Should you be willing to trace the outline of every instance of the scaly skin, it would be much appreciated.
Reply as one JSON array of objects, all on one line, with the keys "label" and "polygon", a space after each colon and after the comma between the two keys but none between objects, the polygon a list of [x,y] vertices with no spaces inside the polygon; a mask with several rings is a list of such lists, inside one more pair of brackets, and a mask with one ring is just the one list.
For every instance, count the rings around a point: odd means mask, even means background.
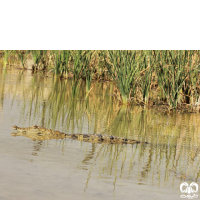
[{"label": "scaly skin", "polygon": [[[60,139],[69,138],[81,141],[96,143],[118,144],[127,144],[144,143],[133,139],[129,139],[118,137],[105,135],[97,134],[67,134],[49,129],[40,126],[34,125],[35,126],[25,128],[17,127],[18,126],[13,126],[12,129],[18,131],[11,134],[13,136],[24,136],[30,138],[35,141],[36,140],[41,140]],[[148,143],[146,142],[145,142],[146,144]]]}]

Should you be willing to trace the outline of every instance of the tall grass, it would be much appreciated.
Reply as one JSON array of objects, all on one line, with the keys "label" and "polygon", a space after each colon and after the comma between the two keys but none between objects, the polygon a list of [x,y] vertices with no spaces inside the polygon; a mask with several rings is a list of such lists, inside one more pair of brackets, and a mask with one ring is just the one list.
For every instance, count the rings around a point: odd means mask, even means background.
[{"label": "tall grass", "polygon": [[87,51],[79,50],[77,51],[54,51],[55,59],[55,66],[53,71],[55,75],[59,76],[60,78],[73,76],[71,77],[73,77],[72,91],[73,89],[73,96],[75,95],[76,91],[76,89],[82,80],[86,80],[86,91],[89,92],[92,80],[93,74],[94,76],[95,69],[94,65],[95,65],[94,61],[95,53],[94,51]]},{"label": "tall grass", "polygon": [[71,55],[72,59],[71,59],[72,61],[70,67],[70,71],[73,76],[74,86],[78,85],[80,82],[80,81],[84,80],[86,83],[86,92],[89,92],[93,76],[94,76],[95,71],[96,59],[96,55],[95,51],[86,50],[88,51],[86,51],[80,50],[76,51],[73,51]]},{"label": "tall grass", "polygon": [[28,50],[20,51],[21,50],[17,50],[15,51],[18,57],[21,62],[23,69],[25,69],[25,66],[26,62],[29,52]]},{"label": "tall grass", "polygon": [[194,54],[194,51],[156,51],[155,54],[155,59],[156,71],[159,85],[162,90],[165,97],[166,98],[169,105],[169,109],[175,109],[177,106],[178,101],[178,97],[184,85],[184,84],[188,84],[189,82],[194,81],[193,76],[195,72],[195,65],[192,59]]},{"label": "tall grass", "polygon": [[42,68],[42,70],[45,70],[47,66],[46,67],[47,54],[47,50],[31,50],[31,54],[33,58],[34,64],[32,67],[33,71],[35,70],[39,70],[37,69]]},{"label": "tall grass", "polygon": [[[72,95],[75,96],[77,89],[81,82],[85,82],[87,94],[90,90],[92,81],[97,81],[101,79],[113,81],[117,89],[119,100],[124,104],[128,104],[133,98],[145,104],[149,104],[149,96],[151,92],[152,85],[156,85],[157,91],[161,91],[169,106],[169,109],[176,109],[178,105],[184,102],[190,104],[198,101],[200,92],[199,70],[200,70],[200,51],[151,51],[137,51],[133,50],[129,51],[122,50],[112,51],[82,50],[73,50],[51,51],[33,50],[31,53],[35,64],[33,67],[37,69],[43,67],[44,71],[49,65],[49,60],[53,66],[53,74],[60,78],[72,78]],[[24,69],[29,51],[15,51],[21,62]],[[9,55],[7,51],[5,51],[5,58]]]},{"label": "tall grass", "polygon": [[9,56],[11,52],[10,50],[4,50],[4,66],[6,66],[7,65]]},{"label": "tall grass", "polygon": [[140,76],[139,80],[140,90],[142,94],[142,100],[144,104],[148,104],[149,99],[149,95],[152,81],[152,75],[154,68],[153,69],[154,61],[152,55],[153,52],[151,51],[141,51],[140,59],[139,63],[140,67]]},{"label": "tall grass", "polygon": [[90,88],[93,76],[94,76],[95,68],[95,59],[92,57],[95,57],[95,52],[93,51],[84,51],[82,56],[82,60],[81,62],[83,66],[82,65],[83,69],[83,77],[86,81],[86,92],[89,92],[90,90]]},{"label": "tall grass", "polygon": [[34,64],[36,64],[38,66],[40,62],[42,55],[42,51],[38,50],[31,50],[32,58],[33,56]]},{"label": "tall grass", "polygon": [[55,75],[59,76],[60,78],[67,77],[69,71],[68,67],[68,63],[70,58],[71,52],[69,51],[54,51],[55,55],[55,64],[54,71],[53,71]]},{"label": "tall grass", "polygon": [[126,104],[130,102],[130,96],[131,92],[134,96],[136,92],[136,81],[138,77],[139,73],[139,66],[137,61],[137,57],[138,55],[136,51],[123,51],[119,50],[117,51],[109,51],[110,58],[110,62],[107,63],[108,72],[109,72],[121,94],[121,100],[123,104]]}]

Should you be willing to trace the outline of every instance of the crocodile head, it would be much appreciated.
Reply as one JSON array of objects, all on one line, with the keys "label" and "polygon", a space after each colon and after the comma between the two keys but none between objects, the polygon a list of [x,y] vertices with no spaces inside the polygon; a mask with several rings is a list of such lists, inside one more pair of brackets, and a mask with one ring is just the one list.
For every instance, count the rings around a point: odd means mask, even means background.
[{"label": "crocodile head", "polygon": [[18,127],[15,125],[11,127],[13,130],[17,130]]},{"label": "crocodile head", "polygon": [[12,126],[12,129],[15,130],[19,131],[20,132],[35,132],[39,131],[39,127],[36,125],[30,127],[24,128],[19,127],[15,125],[16,126]]}]

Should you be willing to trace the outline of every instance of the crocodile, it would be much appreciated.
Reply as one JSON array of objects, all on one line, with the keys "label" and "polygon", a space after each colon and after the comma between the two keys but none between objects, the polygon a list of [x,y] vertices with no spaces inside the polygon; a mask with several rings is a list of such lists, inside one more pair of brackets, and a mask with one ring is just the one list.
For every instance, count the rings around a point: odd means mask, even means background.
[{"label": "crocodile", "polygon": [[12,129],[18,132],[14,132],[10,134],[13,136],[24,136],[29,138],[33,140],[33,141],[38,140],[44,140],[57,139],[61,139],[68,138],[77,140],[82,141],[94,143],[98,143],[117,144],[133,144],[142,143],[149,144],[146,142],[142,142],[137,140],[124,138],[120,137],[99,134],[67,134],[59,131],[55,131],[51,129],[46,128],[41,126],[34,125],[34,126],[23,128],[16,126],[12,126]]}]

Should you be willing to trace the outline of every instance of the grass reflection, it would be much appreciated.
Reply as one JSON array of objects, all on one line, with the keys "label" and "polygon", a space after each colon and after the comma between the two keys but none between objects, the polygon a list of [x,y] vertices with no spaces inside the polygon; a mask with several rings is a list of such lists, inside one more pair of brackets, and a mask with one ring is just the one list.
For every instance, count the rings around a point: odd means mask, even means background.
[{"label": "grass reflection", "polygon": [[[114,185],[122,178],[133,180],[137,179],[139,184],[158,184],[159,186],[163,184],[187,181],[193,181],[198,182],[200,173],[199,170],[200,163],[199,154],[199,113],[171,114],[166,114],[158,112],[154,109],[145,109],[142,107],[129,107],[123,106],[119,107],[117,101],[113,96],[114,86],[109,82],[101,82],[91,83],[92,90],[87,94],[85,82],[81,82],[73,99],[72,96],[72,80],[51,79],[38,76],[24,76],[24,74],[19,74],[16,80],[11,83],[6,81],[6,77],[2,72],[0,84],[1,105],[4,103],[5,94],[13,94],[13,102],[19,99],[24,103],[20,104],[21,108],[20,127],[27,118],[29,120],[29,124],[33,126],[33,122],[51,129],[56,129],[68,133],[100,133],[136,139],[142,141],[146,141],[151,144],[145,145],[121,145],[89,144],[81,146],[86,153],[79,164],[78,168],[88,170],[88,177],[86,181],[86,189],[93,173],[98,175],[98,179],[111,177]],[[63,151],[67,151],[64,147],[69,140],[62,140]],[[87,145],[88,149],[84,149]]]}]

